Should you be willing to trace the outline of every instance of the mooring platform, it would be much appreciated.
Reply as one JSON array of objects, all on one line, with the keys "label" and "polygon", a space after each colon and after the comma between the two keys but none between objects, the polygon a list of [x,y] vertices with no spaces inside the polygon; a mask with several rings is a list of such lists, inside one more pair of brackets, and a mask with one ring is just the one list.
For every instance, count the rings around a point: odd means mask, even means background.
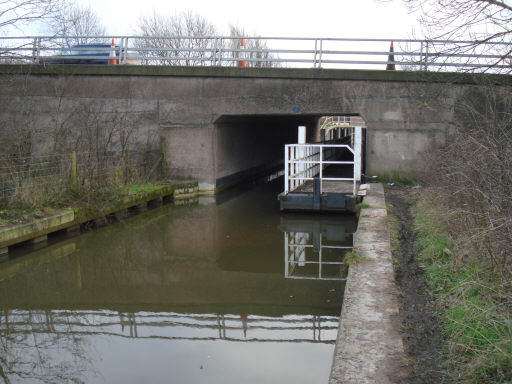
[{"label": "mooring platform", "polygon": [[355,211],[355,206],[358,201],[367,192],[363,189],[360,189],[360,183],[356,184],[356,193],[354,194],[353,182],[343,181],[323,181],[320,193],[320,186],[315,189],[315,183],[320,184],[320,179],[315,180],[306,182],[290,192],[286,193],[282,193],[277,197],[280,201],[280,209],[283,211],[296,211],[300,210],[329,212],[330,211],[347,211],[351,212]]},{"label": "mooring platform", "polygon": [[284,192],[278,195],[281,211],[355,211],[356,202],[367,192],[361,183],[362,176],[361,167],[361,128],[356,126],[351,134],[355,140],[348,140],[348,144],[289,144],[285,146],[285,179]]}]

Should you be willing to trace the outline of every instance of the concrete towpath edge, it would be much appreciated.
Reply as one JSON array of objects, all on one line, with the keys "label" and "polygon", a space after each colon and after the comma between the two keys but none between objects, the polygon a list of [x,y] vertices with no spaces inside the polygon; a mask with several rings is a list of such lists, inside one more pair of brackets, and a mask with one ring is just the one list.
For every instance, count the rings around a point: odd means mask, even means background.
[{"label": "concrete towpath edge", "polygon": [[340,322],[331,371],[329,384],[383,384],[400,382],[408,375],[407,362],[400,330],[401,322],[399,315],[398,293],[395,282],[389,237],[389,230],[383,185],[372,183],[364,202],[370,206],[361,210],[354,246],[354,250],[364,259],[350,266],[345,290]]}]

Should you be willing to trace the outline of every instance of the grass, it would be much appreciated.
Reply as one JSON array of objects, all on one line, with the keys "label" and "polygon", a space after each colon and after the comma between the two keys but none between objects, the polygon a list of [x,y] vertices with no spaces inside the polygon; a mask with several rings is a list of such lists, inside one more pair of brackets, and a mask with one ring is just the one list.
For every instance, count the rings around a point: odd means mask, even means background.
[{"label": "grass", "polygon": [[126,189],[126,193],[129,195],[133,195],[137,194],[141,192],[147,192],[151,190],[155,187],[155,184],[151,183],[147,183],[143,184],[132,184],[127,186]]},{"label": "grass", "polygon": [[358,216],[360,212],[363,209],[371,208],[372,207],[368,204],[364,202],[360,202],[355,205],[355,211]]},{"label": "grass", "polygon": [[504,301],[503,289],[499,281],[486,266],[479,263],[477,258],[461,263],[457,256],[458,251],[454,247],[452,238],[437,228],[437,219],[428,208],[419,203],[414,211],[415,228],[418,237],[415,245],[419,260],[425,267],[425,278],[434,297],[441,322],[441,329],[446,342],[444,353],[444,367],[458,383],[512,383],[512,322]]},{"label": "grass", "polygon": [[45,207],[41,208],[16,208],[0,209],[0,226],[10,225],[23,223],[33,218],[41,218],[46,214],[51,213],[54,209],[51,207]]},{"label": "grass", "polygon": [[390,242],[391,250],[393,257],[392,259],[394,264],[398,264],[399,260],[396,256],[400,250],[400,238],[399,240],[400,222],[396,217],[390,213],[389,206],[387,206],[388,214],[388,219],[390,234]]},{"label": "grass", "polygon": [[350,266],[352,266],[358,263],[365,262],[366,260],[365,258],[356,252],[357,251],[352,250],[345,253],[344,258],[344,263]]},{"label": "grass", "polygon": [[393,183],[398,186],[407,186],[416,184],[416,180],[408,174],[404,172],[395,170],[390,172],[383,172],[377,173],[373,176],[377,176],[372,181],[384,183],[384,184],[389,183]]},{"label": "grass", "polygon": [[139,194],[149,191],[156,186],[152,183],[128,183],[114,182],[108,180],[102,185],[94,186],[94,188],[84,188],[74,192],[69,189],[61,188],[50,191],[37,190],[24,193],[16,196],[9,201],[0,206],[0,226],[5,226],[24,223],[40,218],[60,208],[67,207],[73,207],[82,209],[88,212],[100,211],[104,205],[118,201],[122,196]]}]

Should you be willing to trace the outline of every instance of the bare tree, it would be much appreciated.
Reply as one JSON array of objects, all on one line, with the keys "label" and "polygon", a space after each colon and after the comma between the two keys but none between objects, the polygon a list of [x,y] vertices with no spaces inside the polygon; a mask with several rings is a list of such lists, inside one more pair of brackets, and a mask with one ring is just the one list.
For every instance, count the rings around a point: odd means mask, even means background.
[{"label": "bare tree", "polygon": [[90,7],[82,7],[76,3],[72,3],[67,6],[60,9],[47,24],[47,29],[50,35],[60,37],[51,41],[57,41],[57,45],[64,47],[68,47],[77,44],[103,43],[107,41],[100,36],[106,36],[106,29],[99,17]]},{"label": "bare tree", "polygon": [[63,4],[63,0],[0,0],[0,31],[4,33],[9,29],[18,29],[18,30],[30,23],[47,20],[56,14]]},{"label": "bare tree", "polygon": [[[466,64],[470,64],[477,68],[499,70],[510,72],[512,47],[511,43],[512,25],[512,4],[506,0],[402,0],[409,10],[420,13],[420,21],[423,27],[423,31],[427,39],[458,40],[471,41],[463,44],[452,44],[430,45],[431,58],[437,54],[458,55],[463,54],[467,55],[471,54],[475,57],[465,57]],[[437,63],[443,61],[437,58]]]},{"label": "bare tree", "polygon": [[200,15],[189,12],[166,16],[158,14],[155,9],[150,16],[144,16],[139,19],[136,34],[149,38],[136,40],[135,44],[144,63],[155,63],[163,65],[205,65],[212,60],[214,49],[214,39],[204,38],[213,36],[217,33],[215,27]]},{"label": "bare tree", "polygon": [[[244,38],[244,48],[247,52],[239,52],[237,51],[233,52],[233,57],[246,59],[246,66],[251,67],[274,67],[279,66],[279,62],[272,61],[275,57],[270,51],[266,43],[260,39],[250,39]],[[241,28],[231,25],[230,26],[230,36],[232,37],[241,38],[247,36],[247,33]],[[228,49],[240,49],[240,44],[239,39],[231,39],[228,44]],[[235,62],[230,62],[234,65],[235,65]]]},{"label": "bare tree", "polygon": [[[30,25],[32,27],[40,23],[45,23],[53,17],[64,4],[65,0],[0,0],[0,35],[7,35],[14,32],[23,32],[24,28]],[[17,39],[15,40],[3,40],[0,47],[0,55],[2,63],[26,63],[26,50],[31,48],[33,41],[29,39]]]}]

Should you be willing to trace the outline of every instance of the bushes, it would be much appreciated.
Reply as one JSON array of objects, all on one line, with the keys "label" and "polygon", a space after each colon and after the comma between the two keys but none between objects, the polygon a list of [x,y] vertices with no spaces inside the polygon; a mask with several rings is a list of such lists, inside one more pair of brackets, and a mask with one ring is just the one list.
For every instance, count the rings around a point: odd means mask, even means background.
[{"label": "bushes", "polygon": [[505,87],[491,87],[482,86],[472,88],[459,96],[455,104],[454,114],[456,123],[447,139],[446,147],[433,154],[429,163],[433,165],[424,183],[429,187],[421,193],[414,212],[417,236],[416,249],[419,259],[425,266],[426,280],[435,299],[445,341],[445,366],[458,383],[511,383],[512,377],[512,228],[512,89]]},{"label": "bushes", "polygon": [[473,248],[483,263],[491,265],[496,272],[502,272],[507,275],[511,273],[512,233],[512,112],[512,93],[510,89],[497,87],[473,88],[461,96],[455,104],[455,117],[457,122],[446,147],[435,155],[436,166],[430,177],[430,184],[435,186],[438,197],[449,209],[450,226],[454,232],[467,234],[468,247]]}]

